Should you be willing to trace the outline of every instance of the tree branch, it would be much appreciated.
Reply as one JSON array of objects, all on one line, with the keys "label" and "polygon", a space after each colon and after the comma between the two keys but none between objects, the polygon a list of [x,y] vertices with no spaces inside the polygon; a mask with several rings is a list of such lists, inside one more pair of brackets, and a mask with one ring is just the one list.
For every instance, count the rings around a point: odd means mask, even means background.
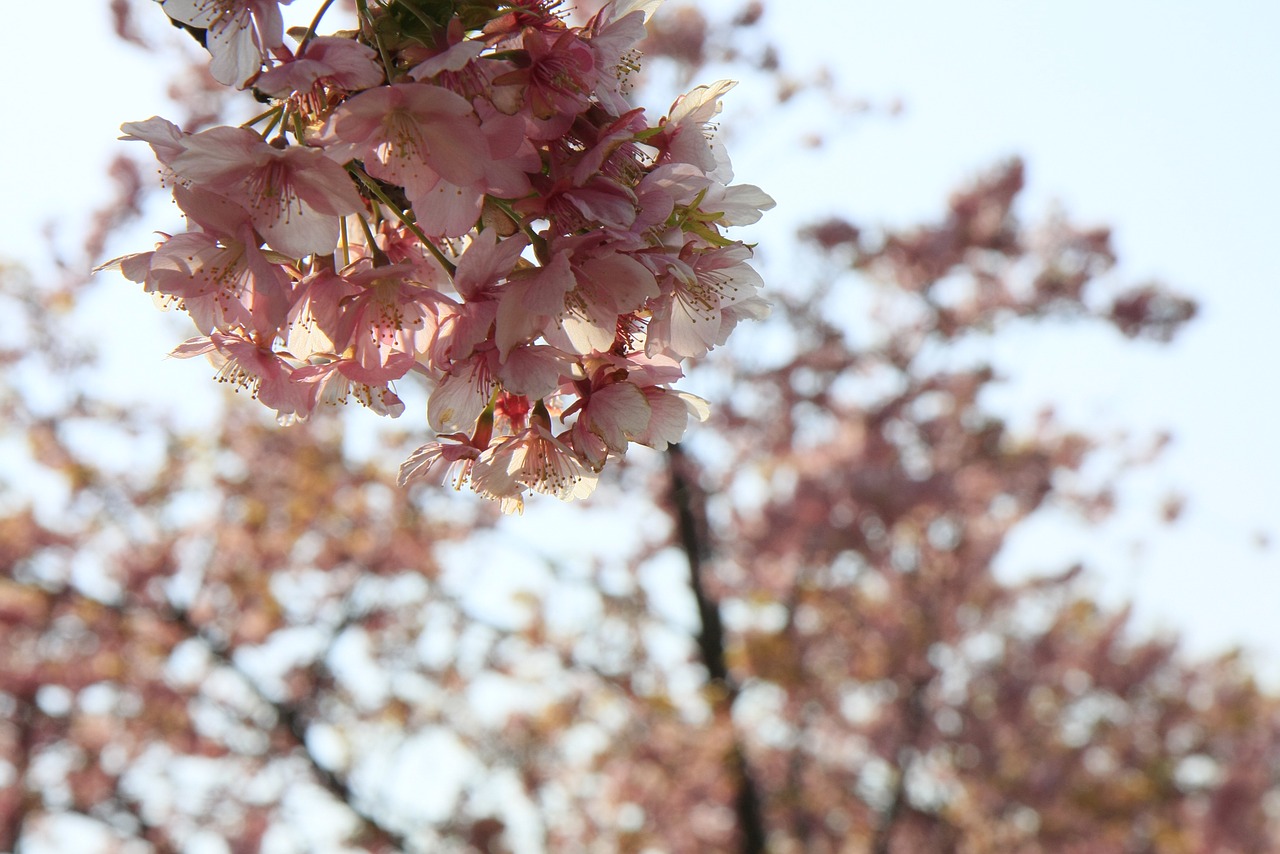
[{"label": "tree branch", "polygon": [[876,827],[871,850],[873,854],[890,854],[894,828],[904,809],[909,806],[907,802],[906,775],[911,763],[915,757],[916,744],[924,729],[926,713],[924,695],[930,680],[917,678],[912,680],[911,689],[906,699],[904,713],[905,733],[897,754],[897,775],[889,804]]},{"label": "tree branch", "polygon": [[[728,670],[725,653],[725,634],[718,603],[709,597],[703,583],[705,561],[712,553],[706,509],[706,496],[698,486],[696,465],[685,455],[679,446],[672,444],[668,450],[668,467],[671,479],[670,494],[671,511],[676,523],[678,540],[686,556],[690,569],[690,585],[695,598],[700,618],[700,627],[696,640],[702,661],[708,672],[709,685],[715,689],[713,699],[732,727],[732,707],[741,689]],[[766,837],[762,807],[757,784],[751,773],[741,741],[734,728],[732,749],[728,759],[738,784],[734,806],[743,854],[762,854],[766,849]]]},{"label": "tree branch", "polygon": [[5,815],[0,815],[0,851],[16,851],[23,834],[31,799],[27,791],[27,777],[32,751],[35,709],[34,689],[14,698],[17,707],[12,724],[17,730],[14,741],[17,747],[17,755],[12,758],[14,769],[14,780],[8,796],[0,796],[0,804],[4,804]]},{"label": "tree branch", "polygon": [[350,809],[362,823],[366,835],[374,845],[398,852],[408,851],[406,837],[380,823],[378,819],[359,806],[354,792],[343,778],[323,766],[307,745],[307,718],[298,706],[287,701],[273,699],[265,694],[261,687],[236,664],[233,658],[234,649],[228,644],[212,636],[193,621],[185,610],[170,606],[167,618],[181,627],[192,637],[200,640],[219,663],[238,674],[260,701],[274,710],[278,720],[296,744],[321,786]]}]

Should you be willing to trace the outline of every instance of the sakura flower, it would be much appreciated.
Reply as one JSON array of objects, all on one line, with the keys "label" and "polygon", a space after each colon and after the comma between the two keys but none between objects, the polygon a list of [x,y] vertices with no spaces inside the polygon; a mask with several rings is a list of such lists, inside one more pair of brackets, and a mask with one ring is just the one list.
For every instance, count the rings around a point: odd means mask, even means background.
[{"label": "sakura flower", "polygon": [[412,354],[400,353],[391,358],[385,372],[368,372],[354,359],[337,359],[326,364],[302,366],[292,373],[292,382],[315,385],[314,399],[315,405],[326,404],[332,405],[345,404],[352,395],[363,405],[380,415],[398,417],[404,412],[404,404],[388,386],[385,373],[401,376],[413,366]]},{"label": "sakura flower", "polygon": [[557,348],[543,344],[525,344],[515,348],[509,353],[496,372],[503,388],[532,399],[538,399],[548,396],[568,378],[574,376],[581,376],[581,371],[573,357]]},{"label": "sakura flower", "polygon": [[279,8],[281,2],[288,4],[292,0],[163,0],[163,9],[171,19],[206,31],[205,43],[212,56],[210,71],[217,82],[242,88],[261,68],[268,57],[268,51],[283,43],[283,21]]},{"label": "sakura flower", "polygon": [[502,293],[496,319],[495,342],[504,359],[517,344],[534,340],[542,334],[545,327],[564,312],[566,297],[577,285],[571,264],[569,251],[561,251],[554,254],[548,262],[537,268],[518,271],[511,276]]},{"label": "sakura flower", "polygon": [[522,253],[529,243],[525,235],[519,234],[500,241],[495,230],[489,229],[475,236],[459,260],[454,277],[454,286],[463,298],[472,301],[484,298],[493,298],[497,285],[515,269]]},{"label": "sakura flower", "polygon": [[352,39],[328,36],[312,38],[294,58],[261,74],[255,82],[255,89],[283,99],[294,92],[307,93],[319,83],[331,89],[353,92],[371,88],[382,82],[384,73],[373,49]]},{"label": "sakura flower", "polygon": [[437,440],[425,444],[414,451],[400,466],[398,480],[400,487],[419,478],[440,485],[451,481],[455,489],[460,489],[469,477],[473,463],[490,444],[494,423],[494,414],[492,410],[486,410],[479,420],[472,435],[458,433],[440,436]]},{"label": "sakura flower", "polygon": [[691,204],[700,194],[707,194],[712,181],[702,171],[687,163],[667,163],[656,167],[642,178],[636,188],[639,215],[633,227],[638,230],[664,226],[678,204],[683,205]]},{"label": "sakura flower", "polygon": [[679,361],[660,354],[650,358],[639,351],[624,355],[606,354],[587,360],[593,378],[589,386],[580,380],[576,385],[583,396],[563,414],[562,419],[578,410],[578,417],[571,432],[574,448],[598,469],[609,452],[624,454],[629,441],[664,450],[671,443],[679,442],[685,433],[690,414],[701,421],[709,416],[709,407],[706,401],[694,395],[666,387],[683,376]]},{"label": "sakura flower", "polygon": [[586,498],[593,492],[597,482],[597,475],[578,459],[571,448],[552,435],[542,419],[535,417],[531,426],[517,434],[499,439],[479,456],[472,465],[471,474],[472,487],[479,495],[503,500],[503,511],[512,512],[522,510],[524,490],[528,489],[567,501]]},{"label": "sakura flower", "polygon": [[623,59],[646,34],[645,25],[663,0],[616,0],[605,5],[586,25],[587,43],[594,54],[596,67],[613,72],[600,74],[595,95],[605,106],[620,114],[629,108],[620,86],[629,70],[635,70],[634,58],[629,65]]},{"label": "sakura flower", "polygon": [[407,364],[398,373],[391,369],[396,354],[413,353],[426,348],[435,335],[440,321],[436,306],[443,298],[437,292],[407,277],[412,268],[406,264],[392,267],[372,267],[343,276],[355,288],[355,293],[342,299],[342,316],[335,341],[336,347],[348,353],[367,371],[375,372],[380,380],[399,378],[408,368]]},{"label": "sakura flower", "polygon": [[606,375],[610,380],[593,389],[576,404],[578,417],[571,431],[574,448],[597,470],[603,466],[608,453],[624,455],[629,442],[644,434],[651,420],[651,408],[643,392],[635,385],[624,380],[618,381],[611,371]]},{"label": "sakura flower", "polygon": [[648,141],[662,150],[660,162],[682,162],[692,164],[708,174],[716,170],[717,162],[705,135],[706,126],[721,110],[721,97],[737,84],[733,81],[722,80],[710,86],[699,86],[676,99],[667,118],[663,121],[661,133]]},{"label": "sakura flower", "polygon": [[594,53],[574,30],[566,30],[553,39],[550,33],[529,28],[525,33],[523,44],[528,56],[528,105],[535,118],[544,120],[559,116],[575,116],[589,105],[589,96],[594,89],[596,80]]},{"label": "sakura flower", "polygon": [[575,372],[570,356],[549,345],[525,345],[515,348],[503,361],[493,344],[485,342],[466,358],[456,361],[433,391],[428,401],[428,422],[437,433],[465,431],[471,428],[499,388],[534,399],[550,395],[562,382],[562,378]]},{"label": "sakura flower", "polygon": [[775,200],[757,186],[748,184],[725,186],[718,183],[713,183],[703,199],[700,207],[703,211],[720,213],[721,217],[717,220],[717,224],[724,226],[742,226],[757,222],[766,210],[772,209],[776,204]]},{"label": "sakura flower", "polygon": [[[626,112],[597,131],[593,140],[587,139],[581,140],[585,150],[578,154],[570,173],[575,184],[581,185],[597,174],[604,175],[629,186],[634,184],[644,175],[642,165],[646,158],[635,143],[636,136],[647,132],[648,125],[643,108],[638,108]],[[580,125],[574,133],[585,137],[585,128]]]},{"label": "sakura flower", "polygon": [[530,27],[524,30],[522,41],[523,50],[516,52],[516,69],[493,79],[494,86],[521,85],[525,92],[524,108],[531,120],[532,137],[542,140],[556,139],[567,130],[575,117],[589,106],[591,95],[596,87],[598,78],[593,51],[575,30],[566,29],[555,32]]},{"label": "sakura flower", "polygon": [[171,166],[178,177],[242,205],[249,213],[256,228],[272,248],[296,258],[334,252],[339,234],[339,218],[363,210],[365,204],[344,169],[316,150],[294,146],[282,149],[267,144],[256,133],[240,128],[218,127],[187,137],[184,151],[173,159]]},{"label": "sakura flower", "polygon": [[333,355],[346,348],[346,343],[341,347],[336,343],[343,333],[342,322],[343,307],[347,299],[360,291],[359,287],[340,275],[330,270],[321,270],[304,277],[297,285],[293,294],[284,336],[287,349],[296,359],[307,360],[316,355]]},{"label": "sakura flower", "polygon": [[[449,73],[457,74],[465,68],[485,50],[484,42],[460,40],[453,43],[446,49],[413,67],[409,72],[409,76],[416,81],[422,81]],[[452,27],[448,37],[454,38]]]},{"label": "sakura flower", "polygon": [[120,139],[145,141],[150,145],[157,158],[162,164],[169,166],[173,158],[185,151],[185,140],[190,136],[184,133],[175,124],[157,116],[139,122],[127,122],[120,126],[124,134]]},{"label": "sakura flower", "polygon": [[346,100],[335,112],[317,142],[339,158],[352,157],[363,161],[367,172],[374,177],[401,185],[411,201],[421,197],[441,179],[463,186],[479,180],[484,173],[480,164],[488,157],[488,145],[469,101],[441,87],[417,83],[400,83],[365,91]]},{"label": "sakura flower", "polygon": [[612,347],[617,334],[619,316],[639,309],[647,299],[658,296],[659,290],[653,275],[645,266],[628,255],[597,249],[579,260],[575,253],[573,268],[576,287],[565,296],[565,309],[560,317],[561,327],[573,351],[582,354],[607,351]]},{"label": "sakura flower", "polygon": [[[354,398],[380,415],[399,416],[406,408],[391,384],[413,374],[427,382],[426,424],[436,433],[404,462],[399,480],[463,484],[518,511],[530,490],[570,500],[591,494],[602,466],[636,442],[662,449],[682,438],[691,417],[706,418],[706,402],[673,387],[682,378],[681,361],[722,343],[738,322],[767,312],[747,247],[724,236],[724,228],[754,222],[774,201],[753,185],[734,185],[729,157],[708,131],[732,82],[701,86],[680,97],[657,127],[626,99],[627,77],[639,66],[635,47],[660,0],[609,0],[584,26],[574,26],[558,0],[449,3],[356,3],[357,30],[328,36],[314,32],[331,4],[325,1],[296,50],[285,48],[277,0],[159,0],[171,18],[206,38],[216,78],[276,100],[244,126],[189,134],[159,117],[124,125],[125,138],[148,142],[189,224],[188,232],[164,237],[156,249],[108,262],[163,301],[186,309],[203,335],[176,348],[175,357],[210,356],[219,380],[247,390],[287,421]],[[553,433],[552,413],[567,427]]]},{"label": "sakura flower", "polygon": [[527,173],[541,171],[541,158],[524,134],[525,123],[517,117],[503,115],[482,101],[477,101],[477,108],[481,117],[481,130],[486,141],[488,157],[481,156],[482,149],[473,152],[475,161],[481,165],[484,174],[470,184],[458,184],[442,176],[417,196],[410,196],[421,229],[433,236],[458,237],[469,233],[481,216],[486,194],[507,199],[523,197],[531,190]]},{"label": "sakura flower", "polygon": [[619,318],[640,309],[646,301],[660,293],[653,274],[646,266],[627,254],[611,249],[609,235],[598,233],[578,238],[569,238],[552,244],[552,258],[541,269],[524,277],[518,277],[510,284],[499,309],[497,336],[499,347],[506,351],[523,337],[541,329],[549,342],[567,351],[583,354],[610,350],[618,333]]},{"label": "sakura flower", "polygon": [[516,209],[522,213],[547,219],[551,222],[556,233],[566,235],[582,233],[601,226],[620,231],[626,231],[636,220],[637,212],[636,196],[630,188],[600,175],[587,177],[583,184],[576,186],[567,178],[562,178],[549,186],[540,187],[538,195],[517,204]]},{"label": "sakura flower", "polygon": [[678,443],[684,436],[690,415],[699,421],[706,421],[711,411],[707,401],[693,394],[657,386],[651,386],[641,389],[651,412],[647,427],[634,437],[634,441],[660,451],[666,450],[670,444]]},{"label": "sakura flower", "polygon": [[438,434],[464,432],[471,430],[488,404],[497,385],[494,374],[496,363],[492,352],[480,352],[456,362],[432,392],[428,400],[427,412],[429,426]]},{"label": "sakura flower", "polygon": [[777,204],[773,198],[754,185],[731,185],[734,173],[729,157],[722,142],[714,138],[709,145],[717,166],[709,175],[711,182],[699,206],[702,211],[721,213],[717,224],[723,226],[739,226],[754,223],[760,219],[764,211],[771,209]]},{"label": "sakura flower", "polygon": [[647,353],[653,354],[665,350],[682,357],[699,357],[720,342],[723,311],[734,304],[754,297],[763,283],[757,272],[745,263],[752,251],[741,243],[710,249],[697,249],[690,244],[685,247],[666,281],[672,289],[670,295],[657,302],[648,329]]},{"label": "sakura flower", "polygon": [[152,252],[123,257],[111,263],[131,280],[145,285],[146,291],[154,294],[162,307],[176,306],[188,312],[199,330],[207,335],[216,329],[241,328],[271,335],[283,324],[288,307],[289,276],[280,265],[269,260],[259,247],[260,242],[244,210],[221,198],[179,186],[174,188],[176,199],[194,224],[205,229],[168,237]]},{"label": "sakura flower", "polygon": [[219,382],[228,383],[239,389],[248,389],[253,397],[276,411],[279,419],[287,421],[297,417],[306,417],[313,407],[314,386],[292,382],[294,369],[268,347],[264,347],[241,335],[215,332],[207,337],[190,339],[172,351],[171,355],[178,358],[189,358],[199,355],[208,355],[218,369],[216,378]]},{"label": "sakura flower", "polygon": [[200,331],[208,335],[216,329],[240,327],[264,332],[273,331],[284,319],[284,290],[288,285],[288,277],[279,267],[268,262],[253,243],[235,239],[220,239],[203,231],[172,236],[152,254],[143,280],[147,291],[158,295],[165,301],[174,301],[189,314]]},{"label": "sakura flower", "polygon": [[427,235],[435,237],[460,237],[466,235],[473,228],[480,217],[484,202],[484,190],[481,184],[459,185],[439,177],[419,196],[412,199],[413,207],[418,216],[418,225]]},{"label": "sakura flower", "polygon": [[439,485],[451,482],[455,490],[459,490],[468,478],[473,464],[482,452],[470,444],[454,442],[445,443],[437,440],[425,444],[416,449],[400,466],[398,480],[400,487],[420,479]]}]

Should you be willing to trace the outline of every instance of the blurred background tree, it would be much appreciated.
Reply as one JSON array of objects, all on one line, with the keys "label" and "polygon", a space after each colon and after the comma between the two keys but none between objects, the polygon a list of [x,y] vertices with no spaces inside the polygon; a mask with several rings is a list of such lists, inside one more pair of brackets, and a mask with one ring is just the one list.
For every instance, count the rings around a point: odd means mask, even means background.
[{"label": "blurred background tree", "polygon": [[[356,423],[336,417],[281,428],[234,400],[196,434],[158,406],[124,405],[95,389],[92,340],[63,334],[100,282],[31,280],[16,268],[3,271],[2,444],[20,462],[0,504],[0,851],[74,851],[1269,852],[1280,846],[1280,709],[1239,656],[1189,661],[1173,638],[1142,638],[1084,593],[1075,564],[1001,581],[992,566],[1013,531],[1038,509],[1067,506],[1093,524],[1107,516],[1117,481],[1160,449],[1067,430],[1047,411],[1033,431],[1015,431],[984,402],[1001,377],[976,342],[1034,327],[1058,335],[1066,322],[1104,326],[1127,338],[1170,341],[1196,309],[1161,286],[1115,287],[1110,233],[1057,215],[1028,225],[1020,217],[1023,164],[1008,160],[952,196],[932,222],[901,230],[816,212],[800,235],[774,235],[811,259],[791,277],[770,277],[775,316],[700,369],[714,419],[670,454],[634,454],[586,506],[557,509],[557,530],[536,542],[463,495],[394,485],[394,463],[419,439],[411,420],[359,447]],[[772,79],[779,103],[803,90],[837,98],[824,82],[792,79],[757,33],[764,7],[750,3],[726,17],[689,5],[663,9],[646,50],[650,86],[728,65]],[[121,191],[87,239],[92,258],[147,200],[146,168],[122,157],[109,170]],[[225,111],[197,68],[175,78],[191,131]],[[120,36],[137,39],[134,16],[157,12],[116,1]]]}]

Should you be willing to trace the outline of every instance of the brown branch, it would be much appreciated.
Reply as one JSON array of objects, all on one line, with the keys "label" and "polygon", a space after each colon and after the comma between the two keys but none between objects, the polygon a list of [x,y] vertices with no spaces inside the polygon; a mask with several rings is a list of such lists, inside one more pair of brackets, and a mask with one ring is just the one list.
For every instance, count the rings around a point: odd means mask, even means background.
[{"label": "brown branch", "polygon": [[14,768],[14,781],[7,797],[0,795],[0,802],[9,808],[0,825],[0,851],[16,851],[23,834],[31,799],[26,791],[27,775],[30,764],[34,734],[34,717],[36,713],[34,695],[34,689],[14,698],[17,706],[14,718],[11,722],[16,727],[15,742],[19,751],[12,761]]},{"label": "brown branch", "polygon": [[[677,536],[690,567],[690,585],[695,598],[700,619],[700,626],[696,639],[702,661],[708,672],[708,682],[713,691],[713,699],[732,727],[731,708],[741,689],[728,670],[725,653],[725,632],[719,606],[707,593],[703,583],[705,561],[712,553],[706,509],[706,494],[698,487],[696,466],[676,444],[668,448],[668,466],[671,480],[670,495],[671,510],[676,522]],[[734,807],[741,836],[741,849],[744,854],[762,854],[766,849],[766,837],[762,807],[757,784],[748,765],[741,741],[734,730],[733,744],[728,760],[737,783]]]},{"label": "brown branch", "polygon": [[876,827],[871,849],[872,854],[890,854],[893,831],[900,815],[908,806],[906,784],[907,771],[917,749],[916,745],[924,729],[926,716],[924,696],[930,679],[912,679],[910,690],[905,700],[904,718],[905,728],[904,737],[897,753],[897,776],[889,804]]},{"label": "brown branch", "polygon": [[183,628],[192,638],[200,640],[219,663],[236,673],[254,693],[258,700],[271,708],[310,766],[313,773],[322,787],[351,810],[361,822],[369,842],[376,847],[369,850],[387,849],[398,852],[408,850],[407,841],[402,835],[384,825],[370,813],[358,806],[355,793],[344,779],[322,765],[307,745],[307,719],[300,707],[287,701],[271,699],[235,662],[231,645],[211,635],[191,619],[189,612],[170,606],[166,618]]}]

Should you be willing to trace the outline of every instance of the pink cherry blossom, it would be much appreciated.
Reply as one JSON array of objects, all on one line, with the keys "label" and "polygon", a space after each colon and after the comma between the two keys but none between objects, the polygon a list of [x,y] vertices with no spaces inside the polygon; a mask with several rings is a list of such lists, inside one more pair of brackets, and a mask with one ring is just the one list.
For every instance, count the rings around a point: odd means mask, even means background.
[{"label": "pink cherry blossom", "polygon": [[659,289],[652,273],[642,264],[630,256],[600,247],[589,248],[589,243],[583,251],[574,253],[572,264],[576,287],[566,295],[564,311],[560,316],[560,326],[572,351],[582,354],[607,351],[612,347],[618,331],[619,316],[640,309],[647,299],[659,296]]},{"label": "pink cherry blossom", "polygon": [[472,464],[471,479],[473,489],[482,496],[502,500],[504,512],[517,512],[523,508],[523,493],[528,489],[567,501],[586,498],[593,492],[597,482],[597,474],[589,469],[566,444],[553,436],[548,428],[536,420],[531,426],[516,434],[500,438],[486,449]]},{"label": "pink cherry blossom", "polygon": [[709,86],[699,86],[676,99],[668,116],[662,124],[662,132],[648,141],[662,150],[660,162],[680,162],[692,164],[707,173],[713,172],[717,165],[706,135],[706,126],[721,110],[720,98],[737,84],[733,81],[723,80]]},{"label": "pink cherry blossom", "polygon": [[276,411],[280,419],[289,420],[295,417],[306,417],[314,405],[314,386],[291,381],[294,368],[268,347],[263,346],[240,334],[214,332],[211,336],[190,339],[172,351],[171,355],[180,358],[190,358],[199,355],[208,355],[218,369],[215,377],[218,382],[229,383],[238,390],[247,388],[253,397]]},{"label": "pink cherry blossom", "polygon": [[213,58],[210,71],[215,80],[225,85],[244,86],[261,68],[268,58],[268,50],[283,44],[283,21],[279,8],[280,3],[288,4],[292,0],[163,0],[164,12],[176,21],[207,30],[205,42]]},{"label": "pink cherry blossom", "polygon": [[345,352],[350,352],[355,360],[367,371],[375,372],[380,380],[402,377],[409,366],[405,365],[397,372],[391,368],[395,354],[414,353],[426,349],[435,336],[439,323],[437,303],[443,298],[434,290],[408,278],[412,268],[407,264],[390,267],[373,267],[345,274],[344,278],[355,287],[355,292],[342,300],[342,314],[335,344]]},{"label": "pink cherry blossom", "polygon": [[432,441],[416,449],[400,466],[398,478],[399,485],[404,486],[420,478],[439,486],[451,482],[455,490],[460,490],[468,478],[475,459],[479,457],[481,450],[469,443]]},{"label": "pink cherry blossom", "polygon": [[465,358],[455,361],[428,399],[428,422],[437,433],[469,431],[499,388],[537,400],[551,394],[573,370],[571,357],[556,348],[546,345],[523,345],[516,348],[503,361],[494,345],[486,342]]},{"label": "pink cherry blossom", "polygon": [[403,376],[413,365],[413,356],[407,353],[398,353],[391,356],[384,371],[368,371],[354,359],[337,359],[324,364],[303,366],[293,371],[291,379],[294,383],[314,384],[314,406],[345,404],[351,396],[379,415],[398,417],[404,412],[404,404],[390,388],[385,375]]},{"label": "pink cherry blossom", "polygon": [[752,251],[741,243],[718,248],[702,249],[687,245],[665,281],[671,288],[670,295],[657,302],[648,330],[648,352],[652,354],[666,350],[680,357],[699,357],[719,343],[723,310],[736,303],[755,297],[763,282],[756,271],[745,263]]},{"label": "pink cherry blossom", "polygon": [[360,292],[359,287],[334,271],[321,269],[301,279],[294,289],[284,337],[288,352],[296,359],[308,360],[317,355],[334,356],[346,349],[345,341],[340,348],[337,342],[343,336],[342,321],[343,307],[348,298]]},{"label": "pink cherry blossom", "polygon": [[152,254],[143,282],[147,290],[187,311],[198,329],[208,335],[217,329],[240,328],[265,332],[273,330],[284,320],[285,303],[282,295],[290,281],[279,267],[268,262],[252,241],[218,238],[204,231],[177,235],[167,240]]},{"label": "pink cherry blossom", "polygon": [[527,54],[528,66],[513,74],[525,76],[527,105],[534,118],[542,120],[557,119],[556,125],[564,118],[571,117],[583,111],[589,104],[589,97],[596,87],[597,78],[594,53],[574,30],[566,30],[557,35],[531,28],[524,32],[523,46]]},{"label": "pink cherry blossom", "polygon": [[346,100],[335,112],[317,143],[330,149],[364,161],[366,170],[371,176],[401,185],[411,200],[421,197],[442,178],[454,184],[465,185],[477,181],[483,174],[481,163],[488,158],[488,145],[472,107],[465,99],[444,88],[422,83],[399,83],[365,91]]},{"label": "pink cherry blossom", "polygon": [[284,419],[309,417],[316,408],[356,400],[380,415],[396,417],[406,409],[392,385],[416,377],[427,384],[426,426],[436,433],[405,462],[400,479],[464,485],[517,511],[530,490],[569,499],[588,496],[605,464],[636,442],[662,449],[683,437],[691,416],[705,418],[706,402],[674,387],[684,376],[680,361],[721,345],[739,321],[768,313],[747,247],[725,236],[725,228],[754,222],[774,201],[753,185],[734,185],[731,165],[710,124],[732,82],[696,87],[656,123],[626,100],[627,78],[636,67],[635,47],[660,0],[612,0],[583,26],[572,26],[556,0],[509,0],[483,21],[471,5],[433,7],[427,29],[402,39],[396,1],[357,5],[358,28],[332,36],[316,33],[328,2],[293,51],[283,45],[278,3],[267,0],[162,0],[171,18],[206,32],[216,77],[239,87],[250,85],[268,106],[242,128],[216,127],[193,135],[158,117],[122,126],[126,138],[150,143],[189,226],[188,232],[164,237],[156,249],[108,262],[168,306],[185,309],[202,335],[176,348],[175,356],[209,355],[222,381],[247,389]]},{"label": "pink cherry blossom", "polygon": [[377,52],[368,46],[346,38],[324,36],[312,38],[294,58],[261,74],[253,84],[258,90],[277,97],[284,98],[295,92],[306,94],[318,85],[333,89],[352,92],[368,89],[382,82],[385,75],[377,60]]},{"label": "pink cherry blossom", "polygon": [[566,296],[577,286],[568,251],[556,253],[540,267],[517,271],[511,277],[502,292],[496,320],[495,341],[504,359],[517,344],[531,341],[543,334],[544,330],[564,312]]},{"label": "pink cherry blossom", "polygon": [[154,115],[149,119],[138,122],[127,122],[120,126],[124,134],[121,140],[138,140],[148,142],[160,162],[167,166],[171,164],[172,159],[186,150],[185,140],[190,136],[184,133],[174,123]]},{"label": "pink cherry blossom", "polygon": [[597,470],[603,466],[608,453],[624,455],[629,443],[645,433],[651,418],[651,408],[643,392],[635,385],[624,380],[617,380],[610,371],[606,376],[613,380],[600,385],[581,398],[577,418],[571,432],[574,447]]},{"label": "pink cherry blossom", "polygon": [[710,407],[706,400],[686,392],[655,386],[649,386],[642,389],[650,411],[650,418],[646,428],[634,437],[634,441],[661,451],[667,449],[669,445],[680,442],[686,432],[690,416],[699,421],[705,421],[709,417]]},{"label": "pink cherry blossom", "polygon": [[480,351],[456,362],[431,393],[427,408],[428,422],[433,431],[439,434],[470,431],[489,402],[497,385],[495,374],[497,364],[494,351]]},{"label": "pink cherry blossom", "polygon": [[120,268],[126,277],[141,284],[165,306],[175,305],[188,313],[199,330],[207,335],[217,329],[244,329],[272,335],[284,322],[288,307],[289,274],[277,263],[270,262],[259,247],[260,242],[244,209],[219,197],[179,186],[174,188],[176,200],[198,230],[169,237],[152,252],[121,259]]},{"label": "pink cherry blossom", "polygon": [[437,440],[426,443],[415,450],[401,465],[398,474],[398,482],[401,487],[414,480],[423,479],[441,486],[450,482],[456,490],[460,490],[469,477],[474,461],[489,447],[493,434],[495,417],[493,408],[486,408],[471,435],[460,433],[440,435]]},{"label": "pink cherry blossom", "polygon": [[624,64],[624,58],[646,34],[645,25],[662,0],[614,0],[603,7],[585,26],[584,30],[597,67],[611,73],[599,73],[595,96],[602,104],[620,114],[629,108],[621,86],[627,72],[635,67]]},{"label": "pink cherry blossom", "polygon": [[294,257],[334,252],[339,234],[338,218],[364,210],[364,203],[345,170],[317,150],[294,146],[281,149],[265,143],[256,133],[240,128],[216,127],[186,138],[184,151],[170,163],[176,175],[199,187],[241,204],[249,213],[256,228],[272,248]]},{"label": "pink cherry blossom", "polygon": [[[447,37],[452,41],[447,48],[416,65],[408,73],[413,80],[422,81],[442,75],[457,74],[467,67],[484,52],[486,46],[483,42],[461,40],[461,26],[455,28],[451,27]],[[443,85],[447,88],[454,88],[438,81],[437,85]]]}]

